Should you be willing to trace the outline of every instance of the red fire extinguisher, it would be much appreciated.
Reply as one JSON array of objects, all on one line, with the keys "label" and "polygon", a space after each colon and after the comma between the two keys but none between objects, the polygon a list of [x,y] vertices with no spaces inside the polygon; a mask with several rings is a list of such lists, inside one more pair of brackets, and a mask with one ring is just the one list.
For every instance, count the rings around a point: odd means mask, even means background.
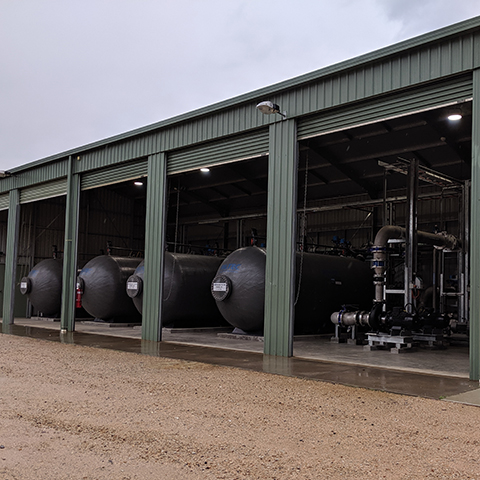
[{"label": "red fire extinguisher", "polygon": [[75,307],[78,308],[82,308],[82,297],[83,293],[82,282],[77,282],[76,288]]}]

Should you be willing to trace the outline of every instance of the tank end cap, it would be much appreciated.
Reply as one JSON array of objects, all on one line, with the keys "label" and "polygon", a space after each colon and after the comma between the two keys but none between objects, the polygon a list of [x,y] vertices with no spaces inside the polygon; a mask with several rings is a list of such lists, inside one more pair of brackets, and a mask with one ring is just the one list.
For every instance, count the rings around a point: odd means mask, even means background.
[{"label": "tank end cap", "polygon": [[220,275],[215,277],[211,285],[211,291],[212,295],[216,301],[223,301],[227,299],[230,295],[232,290],[232,283],[229,277],[224,275]]}]

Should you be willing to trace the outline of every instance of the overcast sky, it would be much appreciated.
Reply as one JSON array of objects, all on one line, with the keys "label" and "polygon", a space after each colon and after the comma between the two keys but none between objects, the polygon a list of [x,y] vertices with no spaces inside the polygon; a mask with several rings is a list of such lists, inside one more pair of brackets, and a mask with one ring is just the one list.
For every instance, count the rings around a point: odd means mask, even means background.
[{"label": "overcast sky", "polygon": [[475,16],[480,15],[480,0],[39,0],[0,0],[0,170],[4,170],[153,123],[315,70]]}]

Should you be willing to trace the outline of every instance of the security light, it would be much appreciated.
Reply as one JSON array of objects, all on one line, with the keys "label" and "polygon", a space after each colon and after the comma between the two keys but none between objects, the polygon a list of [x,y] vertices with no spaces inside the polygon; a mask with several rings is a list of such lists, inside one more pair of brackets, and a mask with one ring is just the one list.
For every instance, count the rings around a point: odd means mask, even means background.
[{"label": "security light", "polygon": [[279,105],[274,103],[270,101],[266,101],[259,103],[256,107],[261,113],[266,114],[272,114],[276,113],[280,114],[283,118],[286,118],[286,112],[281,112],[280,109]]}]

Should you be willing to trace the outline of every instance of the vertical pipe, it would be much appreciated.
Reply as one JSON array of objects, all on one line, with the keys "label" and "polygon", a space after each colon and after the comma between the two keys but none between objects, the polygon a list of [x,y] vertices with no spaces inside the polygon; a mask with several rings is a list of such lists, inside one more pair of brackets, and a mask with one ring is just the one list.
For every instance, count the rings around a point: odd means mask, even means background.
[{"label": "vertical pipe", "polygon": [[5,260],[4,302],[3,307],[3,312],[2,329],[3,333],[11,333],[11,326],[14,322],[15,287],[16,281],[16,274],[20,218],[20,195],[18,189],[12,189],[9,194],[9,204],[7,230],[7,236]]},{"label": "vertical pipe", "polygon": [[439,264],[439,299],[440,303],[439,310],[441,314],[446,313],[446,309],[445,284],[445,278],[444,274],[445,270],[445,254],[443,249],[438,256],[440,257]]},{"label": "vertical pipe", "polygon": [[236,238],[237,244],[236,249],[241,248],[243,245],[243,229],[244,221],[243,219],[239,219],[238,221],[237,219],[237,229],[236,234],[237,234]]},{"label": "vertical pipe", "polygon": [[466,188],[464,184],[461,190],[461,194],[459,200],[459,208],[460,212],[459,217],[459,236],[461,240],[461,247],[457,253],[458,288],[458,303],[457,301],[458,309],[458,322],[465,322],[465,298],[466,294],[465,289],[465,260],[464,249],[465,241],[466,221],[465,204]]},{"label": "vertical pipe", "polygon": [[282,120],[271,124],[269,134],[269,153],[266,262],[264,345],[264,353],[268,355],[293,356],[293,334],[295,282],[295,257],[298,160],[298,146],[295,120]]},{"label": "vertical pipe", "polygon": [[223,241],[223,249],[224,251],[228,250],[229,246],[229,222],[224,222]]},{"label": "vertical pipe", "polygon": [[65,219],[65,232],[63,262],[61,320],[61,332],[75,331],[75,299],[77,268],[78,232],[80,189],[80,175],[74,173],[74,164],[75,160],[70,156],[68,160],[67,185],[67,189]]},{"label": "vertical pipe", "polygon": [[148,156],[148,179],[146,203],[145,248],[145,266],[144,281],[142,331],[142,340],[161,341],[161,323],[163,288],[164,254],[165,248],[166,202],[166,182],[167,160],[165,152]]},{"label": "vertical pipe", "polygon": [[131,204],[130,215],[130,235],[129,244],[131,249],[137,249],[137,246],[134,240],[135,240],[135,234],[136,228],[135,219],[135,215],[136,207],[135,209],[136,200],[137,199],[133,198],[130,203]]},{"label": "vertical pipe", "polygon": [[388,216],[387,207],[388,209],[386,198],[387,200],[387,185],[388,187],[387,178],[387,171],[388,170],[384,169],[383,176],[383,226],[386,226],[388,222]]},{"label": "vertical pipe", "polygon": [[[88,228],[90,221],[90,190],[86,190],[86,191],[82,193],[82,198],[85,198],[85,211],[83,229],[84,233],[83,238],[83,248],[81,252],[82,254],[82,260],[86,260],[86,256],[89,252],[88,233]],[[82,266],[84,265],[79,265]]]},{"label": "vertical pipe", "polygon": [[433,262],[432,260],[433,268],[432,281],[433,285],[432,286],[433,290],[432,305],[434,311],[438,311],[438,294],[437,290],[438,286],[438,253],[437,249],[433,248]]},{"label": "vertical pipe", "polygon": [[470,213],[471,191],[471,181],[466,181],[464,188],[464,216],[465,222],[464,235],[462,244],[462,248],[464,259],[464,278],[463,282],[464,286],[463,290],[464,294],[463,300],[464,306],[464,314],[465,316],[464,321],[468,324],[470,316],[469,304],[470,302],[470,250]]},{"label": "vertical pipe", "polygon": [[404,287],[404,302],[405,308],[408,313],[412,313],[413,310],[411,290],[414,282],[414,276],[416,272],[417,242],[417,202],[418,180],[418,159],[413,158],[410,163],[408,171],[408,208],[406,236],[406,255],[405,264]]},{"label": "vertical pipe", "polygon": [[469,335],[470,349],[469,353],[470,361],[470,378],[473,380],[480,380],[480,70],[478,67],[473,73],[472,129],[472,154],[471,195],[471,217],[470,226],[471,230],[470,241],[470,287],[470,324]]}]

